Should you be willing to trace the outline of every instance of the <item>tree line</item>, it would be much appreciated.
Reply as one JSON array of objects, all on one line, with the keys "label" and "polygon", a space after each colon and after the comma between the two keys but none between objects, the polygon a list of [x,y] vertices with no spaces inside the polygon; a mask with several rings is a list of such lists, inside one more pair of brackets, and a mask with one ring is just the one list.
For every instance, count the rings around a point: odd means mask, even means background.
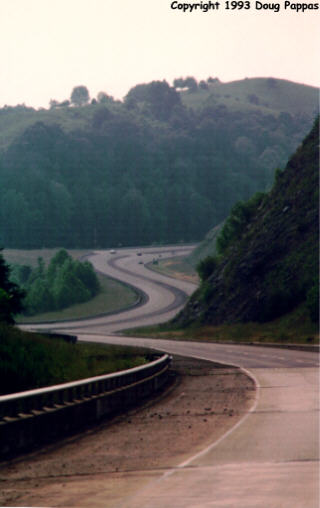
[{"label": "tree line", "polygon": [[25,315],[32,315],[40,313],[63,309],[77,303],[82,303],[89,300],[98,294],[100,290],[100,285],[96,274],[92,266],[88,261],[82,262],[72,259],[65,249],[60,249],[51,260],[47,268],[41,256],[38,259],[38,266],[33,269],[27,265],[13,265],[10,276],[10,280],[24,291],[25,296],[21,303],[23,307],[22,312]]},{"label": "tree line", "polygon": [[[223,220],[237,201],[247,199],[258,191],[265,191],[273,181],[275,165],[282,165],[309,127],[310,119],[287,114],[275,116],[257,111],[232,111],[223,106],[205,106],[197,110],[184,106],[176,89],[164,81],[134,86],[122,102],[100,96],[101,101],[81,107],[81,96],[73,98],[74,107],[61,110],[61,123],[46,121],[36,121],[22,132],[1,154],[0,165],[0,245],[13,248],[33,248],[50,247],[83,248],[158,243],[200,241],[208,230]],[[68,118],[79,114],[79,128],[69,127]],[[85,123],[80,113],[86,115]]]}]

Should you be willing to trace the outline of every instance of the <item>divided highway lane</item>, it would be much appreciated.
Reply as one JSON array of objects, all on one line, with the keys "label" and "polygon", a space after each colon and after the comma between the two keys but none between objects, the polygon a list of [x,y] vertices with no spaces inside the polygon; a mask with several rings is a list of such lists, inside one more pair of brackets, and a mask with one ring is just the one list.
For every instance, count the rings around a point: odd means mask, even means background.
[{"label": "divided highway lane", "polygon": [[[124,489],[122,502],[115,508],[319,508],[319,366],[317,353],[284,349],[137,338],[112,335],[117,331],[132,327],[166,321],[175,315],[181,307],[185,298],[194,291],[195,286],[189,282],[179,281],[149,271],[138,261],[148,262],[157,256],[181,255],[182,249],[173,248],[160,250],[144,249],[142,256],[137,256],[137,249],[124,249],[115,254],[98,251],[90,259],[96,269],[135,286],[148,295],[145,305],[115,315],[77,322],[53,325],[49,327],[78,335],[78,340],[143,346],[177,354],[239,366],[254,379],[256,384],[256,399],[250,411],[234,427],[218,440],[174,468],[153,473],[151,479],[149,473],[140,472],[134,496],[127,497]],[[88,486],[87,506],[107,506],[108,492],[91,492]]]},{"label": "divided highway lane", "polygon": [[317,368],[319,365],[319,355],[315,353],[304,351],[275,348],[266,348],[255,346],[251,346],[228,344],[206,343],[187,341],[176,341],[161,339],[139,338],[111,335],[105,335],[86,332],[79,328],[77,331],[79,340],[116,344],[131,345],[157,349],[172,354],[176,354],[228,364],[234,365],[249,370],[260,368]]},{"label": "divided highway lane", "polygon": [[120,250],[116,252],[108,251],[95,251],[88,258],[96,270],[135,287],[145,295],[142,305],[110,315],[105,315],[100,317],[84,319],[80,321],[69,321],[65,323],[55,323],[36,325],[24,325],[23,329],[51,329],[58,330],[62,329],[71,333],[81,330],[90,329],[91,332],[100,333],[111,333],[128,328],[153,324],[167,321],[174,317],[179,310],[183,307],[189,295],[193,293],[197,286],[191,282],[172,278],[147,269],[144,265],[151,262],[155,259],[162,259],[186,255],[194,249],[194,245],[188,246],[174,246],[159,248],[152,247],[141,249],[134,248]]},{"label": "divided highway lane", "polygon": [[83,334],[78,336],[80,340],[136,345],[156,348],[166,352],[237,365],[247,372],[255,381],[257,389],[255,401],[249,413],[244,414],[242,419],[221,438],[174,468],[160,473],[151,482],[147,472],[143,482],[138,484],[134,497],[127,498],[124,491],[123,502],[116,508],[240,508],[319,508],[319,362],[317,353],[283,349],[176,341]]}]

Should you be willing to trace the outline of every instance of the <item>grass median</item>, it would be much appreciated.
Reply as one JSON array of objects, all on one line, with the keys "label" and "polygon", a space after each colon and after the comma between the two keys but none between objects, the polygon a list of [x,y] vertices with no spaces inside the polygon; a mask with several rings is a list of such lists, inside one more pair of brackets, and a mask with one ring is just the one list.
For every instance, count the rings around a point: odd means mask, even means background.
[{"label": "grass median", "polygon": [[[76,304],[62,310],[49,312],[30,316],[19,315],[15,318],[17,323],[34,323],[62,321],[88,318],[94,316],[116,312],[130,307],[136,303],[138,299],[138,294],[130,287],[120,282],[98,273],[99,280],[101,287],[101,292],[92,299],[86,302],[80,304]],[[41,257],[46,265],[47,265],[59,249],[17,250],[19,249],[5,249],[2,254],[8,264],[29,265],[34,268],[38,262],[38,258]],[[83,250],[69,250],[68,253],[75,259],[81,259],[90,252]]]}]

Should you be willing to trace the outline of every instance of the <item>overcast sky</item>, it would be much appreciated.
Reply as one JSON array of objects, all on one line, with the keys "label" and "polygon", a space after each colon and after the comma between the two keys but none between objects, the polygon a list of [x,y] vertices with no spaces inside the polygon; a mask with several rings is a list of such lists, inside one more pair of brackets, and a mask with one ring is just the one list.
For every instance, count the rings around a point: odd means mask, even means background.
[{"label": "overcast sky", "polygon": [[216,77],[225,82],[251,77],[276,77],[316,86],[320,84],[319,65],[320,33],[319,26],[319,10],[302,13],[290,9],[284,10],[284,0],[280,1],[280,12],[255,10],[255,1],[251,1],[251,9],[246,11],[225,10],[225,1],[221,2],[218,10],[200,11],[184,13],[180,10],[171,8],[172,0],[0,0],[0,47],[1,61],[0,106],[22,104],[37,107],[48,107],[50,99],[62,100],[69,99],[73,86],[86,85],[92,98],[101,90],[120,99],[136,84],[165,79],[171,84],[174,78],[191,75],[199,80]]}]

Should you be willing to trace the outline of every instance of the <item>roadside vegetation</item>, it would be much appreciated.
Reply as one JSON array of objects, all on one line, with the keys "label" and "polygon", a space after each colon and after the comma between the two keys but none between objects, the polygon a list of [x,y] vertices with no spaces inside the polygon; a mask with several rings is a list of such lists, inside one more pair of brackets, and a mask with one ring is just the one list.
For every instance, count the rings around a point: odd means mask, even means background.
[{"label": "roadside vegetation", "polygon": [[141,337],[150,337],[162,339],[182,340],[229,343],[227,342],[246,343],[252,342],[265,344],[269,343],[280,344],[303,344],[308,345],[319,344],[319,332],[317,323],[313,322],[310,318],[309,312],[305,305],[301,305],[292,312],[272,321],[265,323],[259,323],[255,322],[214,325],[209,325],[191,324],[185,327],[169,324],[163,324],[159,325],[133,329],[124,331],[126,335]]},{"label": "roadside vegetation", "polygon": [[11,270],[10,279],[24,290],[26,295],[23,301],[24,310],[23,314],[30,316],[41,313],[50,311],[61,310],[75,304],[86,302],[90,300],[100,292],[100,287],[98,279],[92,265],[87,261],[81,262],[72,258],[65,249],[60,249],[54,256],[47,267],[41,257],[38,258],[37,267],[33,269],[28,265],[12,265]]},{"label": "roadside vegetation", "polygon": [[183,310],[169,323],[143,330],[133,330],[133,334],[175,338],[221,341],[253,342],[304,343],[310,344],[319,342],[319,277],[318,254],[319,239],[318,222],[319,218],[318,201],[318,137],[319,117],[309,134],[290,159],[284,171],[277,171],[274,184],[269,193],[258,193],[246,202],[239,202],[232,208],[231,213],[214,239],[214,253],[204,258],[200,257],[197,267],[201,282],[198,290],[193,293]]},{"label": "roadside vegetation", "polygon": [[[10,279],[10,268],[0,253],[0,394],[5,394],[58,384],[74,380],[110,373],[143,364],[147,361],[147,356],[144,351],[136,349],[85,343],[69,343],[62,339],[42,334],[38,334],[22,331],[14,326],[16,314],[22,311],[26,292]],[[48,269],[58,269],[57,260],[63,259],[68,261],[68,266],[72,272],[69,257],[65,251],[59,251],[52,259]]]},{"label": "roadside vegetation", "polygon": [[100,292],[93,298],[86,302],[72,305],[64,309],[50,312],[41,313],[31,316],[20,315],[16,316],[16,323],[35,323],[59,321],[78,319],[83,319],[119,311],[132,306],[137,302],[138,296],[134,290],[118,281],[109,278],[100,274],[97,274],[100,287]]},{"label": "roadside vegetation", "polygon": [[[79,269],[79,260],[89,252],[80,250],[70,250],[61,254],[61,249],[17,250],[5,249],[2,254],[10,268],[10,278],[27,290],[34,285],[34,289],[27,298],[30,303],[28,308],[22,313],[15,315],[15,322],[36,323],[68,320],[85,318],[116,311],[132,306],[137,300],[137,294],[132,288],[101,274],[92,274],[90,268],[86,263],[81,265],[85,268],[84,272],[88,274],[93,288],[99,287],[99,291],[87,301],[80,303],[74,303],[64,308],[52,308],[47,310],[43,309],[43,302],[36,290],[38,285],[48,295],[46,288],[49,284],[46,274],[51,274],[57,264],[62,269],[64,263]],[[31,310],[36,308],[33,302],[32,293],[40,303],[40,307],[36,313]],[[27,276],[27,281],[20,280]],[[63,282],[61,275],[59,283]],[[53,297],[49,300],[53,304]],[[55,287],[59,286],[56,281]]]},{"label": "roadside vegetation", "polygon": [[197,323],[201,325],[218,325],[226,323],[241,323],[250,322],[267,323],[293,312],[302,305],[308,314],[308,318],[317,325],[319,321],[319,276],[318,255],[319,239],[318,222],[319,218],[318,199],[318,138],[319,119],[317,119],[311,131],[290,159],[283,171],[277,170],[273,188],[267,193],[256,194],[248,202],[240,202],[233,207],[215,241],[216,247],[215,254],[201,260],[198,266],[201,283],[199,289],[194,293],[181,313],[173,320],[173,324],[183,327]]},{"label": "roadside vegetation", "polygon": [[192,282],[196,284],[199,282],[199,277],[197,272],[194,268],[190,263],[187,258],[183,257],[173,257],[175,258],[163,259],[159,259],[154,262],[147,265],[148,268],[153,270],[159,273],[173,277],[178,279],[185,280]]},{"label": "roadside vegetation", "polygon": [[50,338],[44,335],[25,332],[4,323],[0,323],[0,394],[7,394],[37,388],[110,373],[144,364],[148,361],[148,356],[145,351],[134,348],[86,343],[81,343],[72,344],[56,338]]}]

